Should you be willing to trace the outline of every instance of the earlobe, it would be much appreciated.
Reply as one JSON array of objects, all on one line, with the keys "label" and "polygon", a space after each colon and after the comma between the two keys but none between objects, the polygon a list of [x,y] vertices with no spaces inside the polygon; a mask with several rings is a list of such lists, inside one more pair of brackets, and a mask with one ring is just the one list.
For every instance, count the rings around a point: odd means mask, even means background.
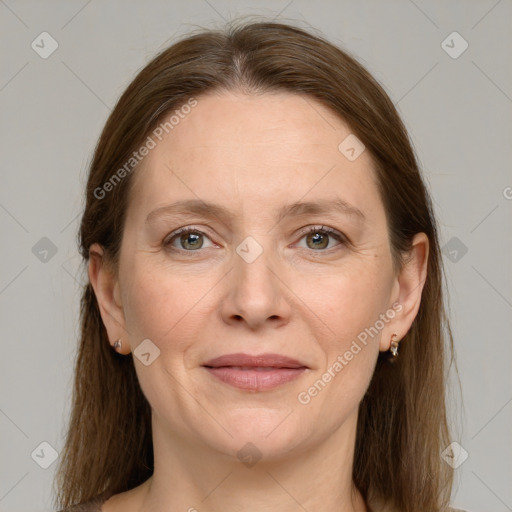
[{"label": "earlobe", "polygon": [[418,313],[421,302],[422,293],[427,275],[427,268],[429,248],[429,241],[426,233],[417,233],[414,237],[412,242],[411,249],[407,255],[403,266],[396,278],[394,290],[394,303],[398,304],[394,321],[389,324],[389,332],[383,332],[381,337],[380,350],[385,351],[390,350],[391,346],[392,334],[397,333],[397,340],[401,340],[405,337]]},{"label": "earlobe", "polygon": [[94,290],[99,307],[101,316],[107,332],[110,343],[113,346],[115,342],[121,338],[126,338],[126,334],[124,314],[122,307],[118,279],[110,267],[106,263],[104,257],[104,251],[100,244],[94,244],[90,246],[89,255],[89,261],[88,272],[90,282]]}]

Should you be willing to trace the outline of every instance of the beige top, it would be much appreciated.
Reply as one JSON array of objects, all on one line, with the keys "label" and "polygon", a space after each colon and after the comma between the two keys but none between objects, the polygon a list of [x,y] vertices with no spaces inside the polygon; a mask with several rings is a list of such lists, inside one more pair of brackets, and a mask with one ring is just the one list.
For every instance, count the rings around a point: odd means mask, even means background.
[{"label": "beige top", "polygon": [[[101,512],[102,505],[114,494],[110,491],[105,491],[91,500],[85,503],[79,504],[72,506],[58,512]],[[372,512],[386,512],[388,509],[379,508],[381,507],[378,503],[372,503],[371,508]],[[452,512],[468,512],[463,510],[459,509],[451,509]]]}]

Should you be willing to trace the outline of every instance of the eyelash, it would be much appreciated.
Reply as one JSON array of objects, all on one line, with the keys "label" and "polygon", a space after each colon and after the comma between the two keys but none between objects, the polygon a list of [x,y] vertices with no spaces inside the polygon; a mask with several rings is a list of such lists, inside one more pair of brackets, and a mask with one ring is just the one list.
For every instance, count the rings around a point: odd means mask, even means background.
[{"label": "eyelash", "polygon": [[[194,250],[178,249],[171,246],[172,242],[179,236],[183,234],[192,233],[200,234],[209,238],[207,234],[193,226],[189,226],[177,230],[168,235],[163,241],[163,247],[179,252],[188,252],[190,253],[199,252],[199,250]],[[340,243],[342,245],[347,242],[347,238],[341,233],[327,226],[321,225],[316,225],[307,228],[303,228],[299,233],[300,235],[300,239],[312,233],[323,232],[337,239]],[[311,249],[312,252],[329,252],[336,247],[333,248],[320,250],[316,251]]]}]

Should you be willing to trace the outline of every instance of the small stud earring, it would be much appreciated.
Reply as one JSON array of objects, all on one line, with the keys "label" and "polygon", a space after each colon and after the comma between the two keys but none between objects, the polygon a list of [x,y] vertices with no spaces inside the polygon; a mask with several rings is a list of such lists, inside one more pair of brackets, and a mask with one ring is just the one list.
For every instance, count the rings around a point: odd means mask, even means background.
[{"label": "small stud earring", "polygon": [[392,354],[394,357],[398,356],[398,353],[399,341],[398,341],[394,339],[398,336],[397,335],[396,333],[393,333],[391,337],[391,343],[390,350]]},{"label": "small stud earring", "polygon": [[117,351],[121,349],[122,343],[121,339],[118,340],[114,343],[113,348]]}]

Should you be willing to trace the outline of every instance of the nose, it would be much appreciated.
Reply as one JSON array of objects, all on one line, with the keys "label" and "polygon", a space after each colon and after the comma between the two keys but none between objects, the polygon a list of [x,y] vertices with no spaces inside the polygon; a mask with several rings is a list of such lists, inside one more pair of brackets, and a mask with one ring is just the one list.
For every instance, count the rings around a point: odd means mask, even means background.
[{"label": "nose", "polygon": [[255,260],[245,259],[237,253],[234,254],[234,267],[229,274],[228,289],[221,307],[222,317],[225,322],[233,325],[245,323],[250,329],[255,330],[261,328],[266,324],[274,328],[286,325],[289,321],[291,309],[289,298],[291,293],[286,283],[286,277],[283,269],[272,256],[270,248],[265,248]]}]

